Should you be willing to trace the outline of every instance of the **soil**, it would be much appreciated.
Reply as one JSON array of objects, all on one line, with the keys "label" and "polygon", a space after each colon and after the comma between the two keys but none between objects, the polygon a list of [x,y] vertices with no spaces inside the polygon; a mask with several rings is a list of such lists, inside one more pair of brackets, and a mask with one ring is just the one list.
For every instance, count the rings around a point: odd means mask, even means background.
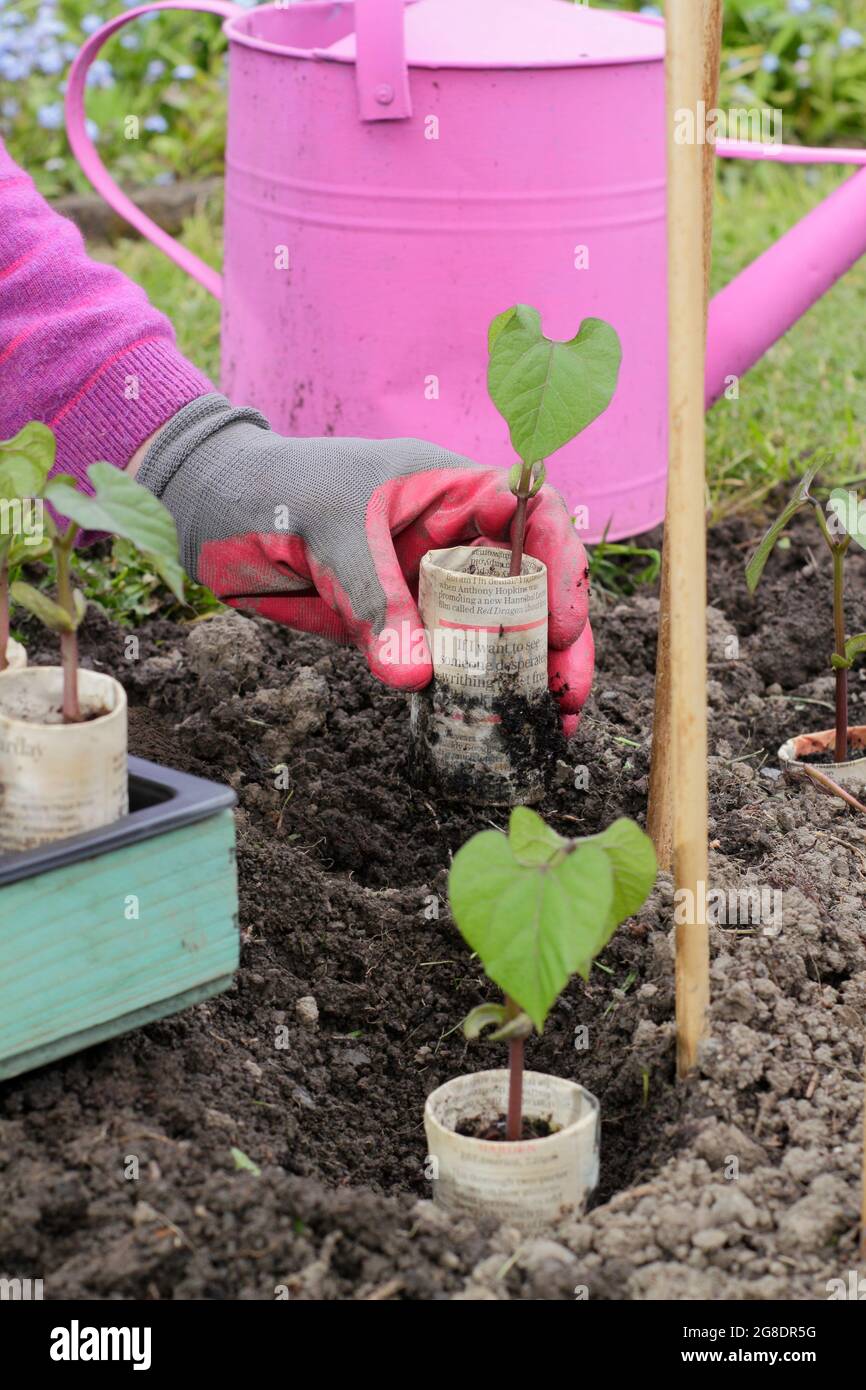
[{"label": "soil", "polygon": [[[866,1004],[866,835],[857,813],[811,786],[787,784],[775,767],[775,749],[790,734],[832,722],[833,678],[818,633],[831,633],[829,570],[805,568],[805,543],[773,557],[755,598],[742,581],[742,560],[755,530],[735,522],[711,533],[709,565],[711,882],[736,907],[748,888],[767,895],[760,923],[736,910],[712,930],[712,1032],[691,1085],[674,1084],[673,885],[663,874],[640,914],[617,931],[586,984],[576,978],[554,1008],[543,1036],[527,1041],[527,1066],[580,1081],[602,1101],[601,1183],[591,1210],[537,1239],[447,1216],[429,1200],[422,1115],[425,1096],[447,1078],[502,1061],[495,1044],[464,1042],[458,1022],[492,992],[450,921],[445,887],[449,857],[475,829],[504,822],[504,813],[440,802],[408,779],[407,698],[372,681],[359,655],[234,613],[184,626],[157,619],[140,630],[138,660],[127,660],[129,634],[92,608],[80,636],[84,661],[121,677],[130,695],[130,751],[230,784],[236,789],[243,960],[233,989],[180,1015],[0,1085],[0,1272],[45,1279],[45,1297],[137,1299],[572,1299],[581,1285],[592,1299],[826,1299],[828,1281],[857,1268]],[[645,817],[658,601],[646,590],[629,600],[593,596],[599,674],[577,738],[569,745],[541,811],[563,834],[593,833],[621,814]],[[848,564],[850,623],[864,626],[866,554]],[[866,722],[863,674],[852,673],[852,722]],[[52,649],[34,627],[30,659],[52,661]],[[261,1171],[237,1167],[237,1149]]]},{"label": "soil", "polygon": [[[514,1142],[506,1139],[507,1119],[506,1114],[500,1114],[494,1121],[479,1120],[472,1124],[468,1122],[457,1126],[456,1132],[462,1136],[489,1141]],[[529,1118],[524,1120],[522,1128],[521,1141],[549,1137],[556,1132],[556,1128],[547,1120],[540,1118]]]},{"label": "soil", "polygon": [[[836,762],[833,750],[828,750],[823,752],[807,754],[799,758],[799,762],[810,765],[832,767],[836,765]],[[851,761],[853,750],[849,750],[847,761]]]},{"label": "soil", "polygon": [[[5,717],[41,727],[52,727],[65,724],[62,702],[62,676],[58,667],[53,690],[48,691],[44,688],[34,689],[25,678],[3,687],[0,696],[0,709]],[[81,720],[76,722],[92,722],[113,712],[98,695],[80,693],[79,701]],[[49,663],[44,657],[38,664],[44,665]]]}]

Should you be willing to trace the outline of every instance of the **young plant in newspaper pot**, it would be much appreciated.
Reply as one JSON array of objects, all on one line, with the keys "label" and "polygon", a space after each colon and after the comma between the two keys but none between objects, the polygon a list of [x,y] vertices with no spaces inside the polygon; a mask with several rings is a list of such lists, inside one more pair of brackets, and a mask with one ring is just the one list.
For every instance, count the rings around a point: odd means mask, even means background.
[{"label": "young plant in newspaper pot", "polygon": [[0,853],[15,853],[108,825],[127,813],[128,805],[127,746],[127,706],[124,688],[110,675],[79,667],[77,633],[86,612],[86,602],[73,583],[72,556],[80,528],[122,536],[135,544],[178,597],[182,597],[184,576],[179,562],[174,521],[161,503],[135,481],[105,461],[92,464],[87,471],[94,495],[80,493],[73,478],[62,475],[48,478],[55,456],[55,438],[48,427],[33,421],[13,439],[0,444],[0,489],[19,489],[21,496],[47,502],[63,523],[43,509],[42,526],[54,557],[56,587],[54,595],[19,579],[8,587],[12,603],[26,609],[58,636],[62,664],[6,669],[0,680]]},{"label": "young plant in newspaper pot", "polygon": [[831,561],[833,625],[826,633],[827,661],[835,676],[835,721],[833,729],[803,731],[787,738],[778,751],[781,767],[791,780],[812,779],[828,790],[844,789],[861,797],[866,787],[866,725],[849,725],[849,672],[866,651],[866,632],[851,633],[847,627],[845,600],[845,563],[851,544],[866,549],[866,500],[851,489],[836,487],[824,500],[815,494],[821,464],[814,464],[807,470],[787,504],[773,522],[747,562],[746,579],[751,593],[756,590],[767,564],[795,516],[804,509],[811,510]]},{"label": "young plant in newspaper pot", "polygon": [[469,1073],[447,1080],[426,1099],[425,1126],[435,1198],[450,1209],[531,1230],[553,1222],[566,1211],[579,1211],[597,1183],[599,1158],[599,1101],[575,1079],[524,1069],[524,1049],[535,1031],[540,1033],[573,973],[589,981],[592,964],[621,923],[640,909],[656,878],[656,861],[652,841],[631,819],[620,818],[599,834],[573,840],[559,835],[533,810],[519,806],[511,812],[508,831],[482,830],[456,853],[449,875],[449,897],[454,923],[504,997],[473,1008],[463,1024],[466,1038],[477,1039],[488,1028],[490,1042],[508,1045],[508,1067]]},{"label": "young plant in newspaper pot", "polygon": [[601,319],[585,319],[572,340],[558,343],[544,336],[537,310],[520,304],[496,316],[489,328],[488,391],[509,426],[512,445],[521,460],[511,469],[510,484],[516,498],[510,550],[486,545],[454,547],[427,552],[420,565],[419,602],[435,674],[429,687],[412,698],[412,748],[420,775],[447,797],[483,804],[532,803],[542,798],[557,746],[558,712],[548,689],[547,660],[548,591],[546,565],[524,552],[528,506],[545,479],[544,459],[574,438],[608,407],[616,386],[622,349],[615,330]]}]

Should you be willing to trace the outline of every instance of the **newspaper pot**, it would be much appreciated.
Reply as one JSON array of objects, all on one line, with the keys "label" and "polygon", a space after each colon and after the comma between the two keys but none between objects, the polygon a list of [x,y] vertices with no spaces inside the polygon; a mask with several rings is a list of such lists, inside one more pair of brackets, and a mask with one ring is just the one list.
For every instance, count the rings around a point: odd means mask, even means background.
[{"label": "newspaper pot", "polygon": [[419,604],[435,675],[427,689],[412,696],[411,735],[414,766],[419,777],[432,783],[443,796],[476,804],[509,805],[534,802],[543,798],[553,739],[559,726],[555,706],[548,690],[547,665],[548,596],[546,567],[539,560],[524,555],[520,576],[509,577],[510,551],[498,548],[461,546],[427,552],[420,565]]},{"label": "newspaper pot", "polygon": [[6,653],[7,665],[0,674],[6,674],[13,671],[24,669],[27,665],[27,655],[26,650],[22,644],[18,643],[15,639],[10,637],[7,644]]},{"label": "newspaper pot", "polygon": [[128,808],[127,767],[127,706],[124,688],[110,676],[87,670],[78,670],[79,696],[84,721],[77,724],[62,723],[62,667],[33,667],[6,673],[0,683],[0,853],[18,852],[106,825],[125,815]]},{"label": "newspaper pot", "polygon": [[596,1098],[577,1083],[530,1070],[524,1074],[523,1111],[525,1119],[546,1120],[555,1130],[549,1136],[510,1142],[472,1138],[455,1132],[460,1128],[480,1122],[494,1122],[507,1111],[509,1073],[505,1068],[460,1076],[442,1085],[428,1097],[425,1109],[425,1129],[432,1168],[435,1199],[449,1210],[475,1217],[484,1216],[526,1231],[542,1229],[569,1212],[579,1212],[597,1184],[599,1167],[599,1104]]},{"label": "newspaper pot", "polygon": [[[808,777],[803,759],[811,755],[834,752],[835,744],[835,729],[797,735],[785,742],[778,750],[779,761],[785,775],[792,780],[801,780]],[[850,792],[857,794],[866,790],[866,755],[839,763],[831,762],[816,764],[817,769]],[[866,750],[866,726],[853,726],[848,728],[848,744],[851,751]]]}]

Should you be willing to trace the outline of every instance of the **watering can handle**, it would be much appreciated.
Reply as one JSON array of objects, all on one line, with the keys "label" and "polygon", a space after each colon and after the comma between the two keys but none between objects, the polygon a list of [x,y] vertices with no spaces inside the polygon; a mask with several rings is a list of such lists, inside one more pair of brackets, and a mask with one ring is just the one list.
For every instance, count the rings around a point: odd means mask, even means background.
[{"label": "watering can handle", "polygon": [[764,160],[794,164],[866,164],[866,148],[819,147],[800,146],[731,139],[718,139],[715,146],[717,155],[726,158],[737,158],[755,161]]},{"label": "watering can handle", "polygon": [[399,120],[411,116],[412,110],[408,71],[405,52],[404,5],[408,0],[355,0],[356,74],[360,118],[366,121]]},{"label": "watering can handle", "polygon": [[222,295],[222,276],[170,236],[128,198],[109,175],[86,131],[84,98],[86,74],[102,45],[116,30],[146,13],[162,10],[182,10],[206,12],[227,19],[245,12],[242,7],[227,0],[154,0],[116,16],[88,38],[75,58],[70,71],[65,102],[67,131],[71,147],[83,170],[97,190],[114,210],[219,300]]}]

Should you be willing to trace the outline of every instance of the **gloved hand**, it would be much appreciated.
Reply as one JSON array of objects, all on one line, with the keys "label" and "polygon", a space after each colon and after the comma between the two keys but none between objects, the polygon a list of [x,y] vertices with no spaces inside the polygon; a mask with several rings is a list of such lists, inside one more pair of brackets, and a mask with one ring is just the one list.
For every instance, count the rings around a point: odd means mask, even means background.
[{"label": "gloved hand", "polygon": [[[251,408],[235,408],[215,393],[190,402],[160,430],[142,459],[137,480],[163,501],[176,520],[184,568],[225,602],[301,630],[356,644],[364,652],[373,674],[390,686],[406,690],[422,689],[433,676],[430,662],[418,659],[419,642],[410,640],[422,627],[415,600],[420,560],[427,550],[464,543],[506,543],[516,506],[503,470],[485,468],[431,444],[412,439],[287,438],[271,432],[264,417]],[[594,654],[588,615],[589,586],[586,557],[560,494],[545,486],[529,504],[525,550],[547,565],[549,584],[549,678],[563,711],[566,733],[572,732],[591,685]],[[383,641],[388,631],[411,634],[408,642]],[[395,645],[407,659],[393,661]]]}]

